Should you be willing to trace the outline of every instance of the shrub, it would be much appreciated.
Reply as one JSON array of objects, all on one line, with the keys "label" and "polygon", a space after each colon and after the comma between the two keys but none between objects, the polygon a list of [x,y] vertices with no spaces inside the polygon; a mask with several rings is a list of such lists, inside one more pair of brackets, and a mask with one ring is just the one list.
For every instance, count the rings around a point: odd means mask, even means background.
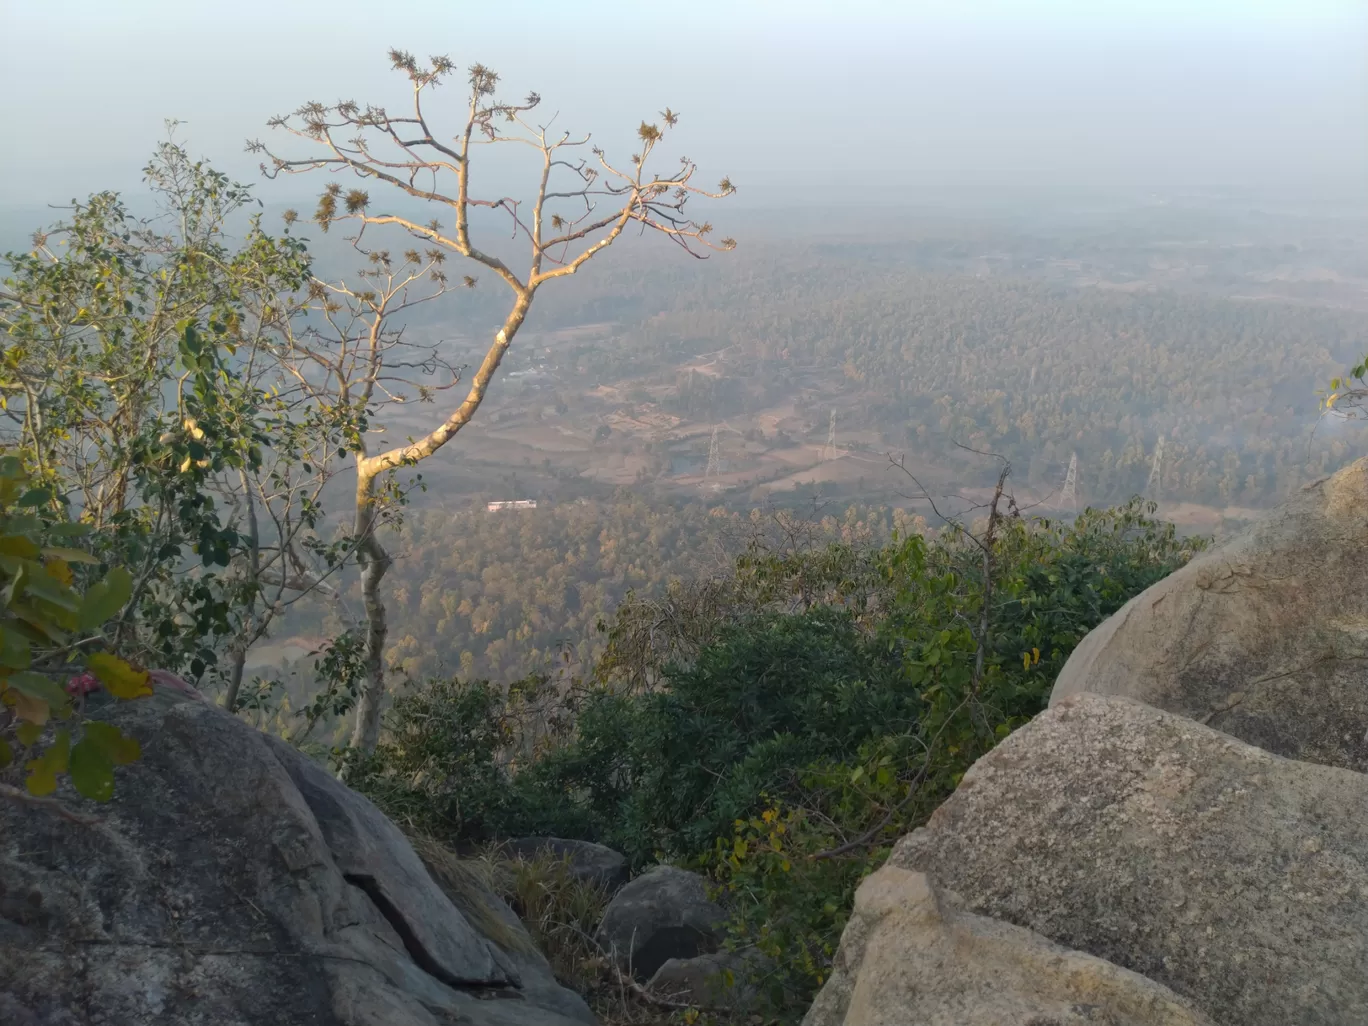
[{"label": "shrub", "polygon": [[892,728],[917,722],[922,700],[899,671],[898,661],[857,631],[849,612],[820,607],[803,614],[760,614],[724,630],[690,667],[670,667],[662,690],[628,697],[603,690],[592,697],[581,714],[574,742],[551,754],[531,771],[537,785],[587,808],[600,839],[641,863],[662,852],[682,858],[708,849],[716,835],[730,831],[732,821],[753,811],[758,794],[791,790],[796,769],[817,757],[835,757]]},{"label": "shrub", "polygon": [[[626,853],[638,865],[665,856],[709,873],[734,910],[730,944],[761,949],[778,965],[770,986],[774,1014],[796,1019],[826,977],[857,884],[884,859],[889,844],[930,815],[976,759],[1044,707],[1057,671],[1084,634],[1135,594],[1185,562],[1198,543],[1184,543],[1137,501],[1112,511],[1087,511],[1070,524],[1004,518],[987,555],[973,538],[949,533],[929,544],[914,536],[870,552],[847,545],[743,559],[731,584],[709,583],[671,594],[688,616],[655,615],[654,624],[680,623],[684,641],[637,615],[609,673],[590,686],[557,693],[544,681],[502,689],[487,683],[436,682],[395,703],[388,734],[359,783],[394,814],[465,846],[512,834],[549,834],[600,841]],[[547,700],[558,708],[554,729],[527,733],[525,710]],[[650,644],[676,661],[654,659]]]}]

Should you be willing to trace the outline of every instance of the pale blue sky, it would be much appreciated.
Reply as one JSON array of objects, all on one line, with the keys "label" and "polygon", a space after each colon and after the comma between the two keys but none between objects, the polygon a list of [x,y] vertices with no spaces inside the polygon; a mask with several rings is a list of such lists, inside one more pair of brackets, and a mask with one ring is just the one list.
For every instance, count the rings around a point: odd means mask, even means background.
[{"label": "pale blue sky", "polygon": [[[709,180],[730,173],[747,204],[791,205],[819,192],[828,202],[932,202],[1066,194],[1111,196],[1216,188],[1286,199],[1364,197],[1368,189],[1368,0],[1057,2],[792,2],[698,0],[669,6],[601,0],[511,0],[378,3],[244,0],[228,5],[183,0],[0,0],[0,82],[8,102],[0,201],[11,207],[56,202],[103,187],[131,188],[167,117],[182,119],[191,146],[242,176],[255,166],[240,146],[271,115],[311,98],[396,102],[404,90],[384,62],[390,44],[500,69],[512,96],[536,89],[567,126],[591,130],[611,149],[628,147],[632,127],[668,103],[685,115],[675,144],[702,164]],[[264,198],[285,197],[290,187],[261,186]]]}]

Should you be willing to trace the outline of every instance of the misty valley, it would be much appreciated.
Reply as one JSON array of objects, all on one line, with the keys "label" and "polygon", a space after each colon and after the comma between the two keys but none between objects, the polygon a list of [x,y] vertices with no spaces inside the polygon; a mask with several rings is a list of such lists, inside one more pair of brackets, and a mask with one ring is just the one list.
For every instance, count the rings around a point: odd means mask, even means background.
[{"label": "misty valley", "polygon": [[[131,0],[119,5],[11,5],[0,10],[0,73],[15,98],[0,175],[0,1026],[1362,1026],[1368,1018],[1368,70],[1361,5],[1254,0],[1237,5],[955,3],[463,4],[241,3],[228,12]],[[487,48],[493,64],[427,49],[431,38]],[[377,30],[424,41],[373,53]]]},{"label": "misty valley", "polygon": [[[776,240],[782,217],[752,214],[754,240],[727,257],[692,266],[655,251],[605,265],[566,302],[550,303],[525,329],[456,457],[422,469],[427,490],[413,493],[397,554],[392,666],[420,678],[440,669],[510,679],[563,666],[567,647],[582,666],[604,643],[596,625],[632,590],[652,594],[674,578],[710,572],[744,546],[743,532],[719,526],[756,510],[859,523],[871,538],[889,538],[902,518],[936,518],[894,458],[933,494],[984,498],[996,472],[974,449],[1008,458],[1019,504],[1050,518],[1143,497],[1186,533],[1223,534],[1356,457],[1364,443],[1360,423],[1323,417],[1317,394],[1353,359],[1368,332],[1368,243],[1354,220],[1202,208],[1155,206],[1061,217],[1049,235],[1024,218],[908,216],[873,233]],[[361,608],[354,592],[298,610],[253,657],[258,672],[303,659]],[[488,316],[478,289],[408,328],[469,363],[471,322]],[[427,408],[391,410],[378,426],[388,438],[418,432]],[[488,502],[533,498],[537,509],[487,512]],[[1064,495],[1071,459],[1076,461],[1075,497]]]}]

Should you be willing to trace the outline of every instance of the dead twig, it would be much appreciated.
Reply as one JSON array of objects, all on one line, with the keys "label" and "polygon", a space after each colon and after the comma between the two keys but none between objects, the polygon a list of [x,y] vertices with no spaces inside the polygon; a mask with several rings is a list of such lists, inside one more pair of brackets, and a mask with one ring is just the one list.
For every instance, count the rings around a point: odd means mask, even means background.
[{"label": "dead twig", "polygon": [[978,699],[986,668],[986,658],[991,632],[991,608],[995,570],[995,550],[1002,518],[1002,500],[1006,497],[1012,517],[1019,515],[1014,499],[1005,489],[1011,470],[1010,462],[999,454],[979,450],[956,443],[959,447],[977,455],[988,456],[999,461],[1000,467],[991,500],[985,505],[989,512],[987,525],[981,538],[976,536],[961,522],[962,513],[949,516],[942,514],[933,497],[905,465],[905,461],[889,455],[890,464],[903,472],[921,491],[920,497],[930,504],[933,513],[960,537],[973,544],[979,551],[981,558],[981,604],[977,623],[974,628],[975,650],[969,692],[942,723],[927,745],[923,764],[908,786],[908,793],[903,799],[888,809],[878,822],[859,836],[838,846],[808,856],[813,861],[830,860],[870,845],[914,799],[930,771],[936,746],[947,727],[967,705],[971,705],[975,720],[983,720],[982,726],[987,727]]}]

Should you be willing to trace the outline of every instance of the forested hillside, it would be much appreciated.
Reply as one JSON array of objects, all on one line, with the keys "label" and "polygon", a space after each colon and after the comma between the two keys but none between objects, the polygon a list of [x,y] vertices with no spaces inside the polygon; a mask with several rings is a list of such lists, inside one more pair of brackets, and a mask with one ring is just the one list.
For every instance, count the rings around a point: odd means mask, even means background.
[{"label": "forested hillside", "polygon": [[[492,390],[487,420],[475,423],[456,454],[429,470],[430,490],[415,494],[396,552],[389,665],[415,676],[454,671],[500,680],[591,660],[602,639],[595,626],[632,590],[657,595],[670,580],[713,572],[752,509],[804,508],[815,491],[827,495],[826,513],[881,507],[873,535],[886,537],[895,516],[933,515],[904,475],[891,471],[884,453],[903,454],[936,494],[981,490],[990,478],[961,444],[1007,456],[1020,499],[1053,516],[1069,513],[1058,498],[1071,455],[1078,454],[1078,504],[1107,506],[1141,493],[1197,532],[1221,531],[1343,464],[1363,449],[1361,424],[1321,418],[1316,391],[1355,359],[1368,335],[1368,308],[1351,301],[1358,249],[1324,240],[1290,252],[1282,245],[1162,245],[1162,233],[1135,219],[1104,241],[1014,241],[999,234],[965,240],[759,242],[729,255],[725,275],[714,262],[677,263],[648,251],[639,263],[612,261],[536,314],[527,343],[509,355],[512,376]],[[360,592],[351,584],[340,603],[304,601],[255,657],[261,673],[361,619]],[[445,311],[423,307],[413,329],[440,339],[456,313],[478,324],[487,299],[478,288]],[[723,478],[702,489],[710,426],[722,423]],[[1342,290],[1330,298],[1305,289],[1308,266],[1336,267]],[[818,462],[833,409],[848,461]],[[536,510],[486,514],[481,500],[539,496]],[[635,480],[630,492],[598,482],[612,464]]]},{"label": "forested hillside", "polygon": [[[542,672],[583,672],[607,642],[601,626],[630,592],[647,599],[662,594],[672,581],[702,581],[730,571],[735,558],[748,548],[779,551],[816,542],[882,543],[894,534],[920,531],[926,524],[900,509],[823,506],[793,512],[766,508],[745,513],[702,502],[678,504],[623,492],[602,500],[579,500],[495,513],[476,508],[449,513],[431,510],[412,516],[396,540],[389,665],[418,681],[445,672],[504,681]],[[289,620],[286,630],[310,638],[335,636],[358,621],[362,604],[355,586],[343,594],[341,603],[312,602]],[[267,648],[258,653],[258,672],[267,673],[282,648]],[[312,662],[297,643],[291,652],[308,678]]]},{"label": "forested hillside", "polygon": [[1118,501],[1146,487],[1158,437],[1166,438],[1160,492],[1173,501],[1261,507],[1344,462],[1361,437],[1341,424],[1319,425],[1315,391],[1357,354],[1368,334],[1368,310],[1298,301],[1252,285],[1243,297],[1134,279],[1126,288],[1051,279],[1026,267],[993,267],[983,276],[873,259],[880,251],[799,246],[736,254],[726,276],[688,267],[649,277],[598,281],[594,288],[614,296],[555,311],[556,323],[612,323],[603,337],[568,341],[548,350],[545,360],[560,392],[572,381],[636,383],[635,406],[650,405],[697,422],[754,417],[795,403],[817,442],[832,408],[846,433],[871,449],[894,448],[935,460],[954,460],[956,441],[1004,453],[1033,488],[1057,486],[1072,452],[1080,456],[1080,494],[1097,503]]}]

